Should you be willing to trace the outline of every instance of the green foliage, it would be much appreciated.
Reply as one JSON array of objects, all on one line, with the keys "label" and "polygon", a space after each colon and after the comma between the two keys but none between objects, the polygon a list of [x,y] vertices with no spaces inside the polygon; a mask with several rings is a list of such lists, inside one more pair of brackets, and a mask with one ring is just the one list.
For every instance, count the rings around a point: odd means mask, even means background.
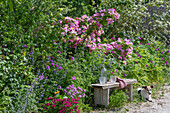
[{"label": "green foliage", "polygon": [[[161,81],[165,80],[164,77],[167,73],[169,66],[165,63],[169,61],[169,54],[167,49],[165,49],[165,45],[160,43],[159,41],[153,41],[151,42],[147,42],[140,44],[136,46],[134,46],[134,52],[135,52],[132,56],[132,58],[128,60],[126,67],[125,65],[125,70],[129,70],[128,72],[130,76],[127,78],[136,78],[141,85],[144,84],[148,84],[148,85],[155,82],[156,81]],[[142,43],[138,40],[140,39],[136,39],[137,42],[140,43]]]},{"label": "green foliage", "polygon": [[110,100],[109,107],[111,109],[121,109],[127,102],[128,97],[127,94],[125,94],[122,90],[118,90],[114,89],[110,92],[110,96],[109,100],[110,98],[109,102]]},{"label": "green foliage", "polygon": [[65,16],[74,17],[72,18],[76,17],[80,17],[85,14],[89,16],[92,16],[90,15],[94,14],[95,10],[97,6],[97,4],[100,4],[100,0],[96,0],[96,3],[95,0],[66,0],[68,1],[63,4],[66,8],[67,9],[65,9],[67,13],[63,16]]},{"label": "green foliage", "polygon": [[121,15],[119,20],[117,21],[119,22],[115,22],[113,26],[107,26],[105,30],[105,37],[109,38],[112,37],[118,38],[119,37],[125,38],[129,38],[133,40],[138,36],[141,35],[139,36],[143,37],[143,41],[149,40],[151,39],[155,39],[163,41],[169,42],[168,33],[169,35],[168,27],[169,23],[168,18],[169,18],[168,9],[168,2],[157,1],[155,2],[151,2],[144,4],[140,2],[136,2],[131,0],[115,1],[110,0],[106,0],[102,2],[101,3],[99,9],[107,9],[110,7],[111,7],[115,8],[117,12]]}]

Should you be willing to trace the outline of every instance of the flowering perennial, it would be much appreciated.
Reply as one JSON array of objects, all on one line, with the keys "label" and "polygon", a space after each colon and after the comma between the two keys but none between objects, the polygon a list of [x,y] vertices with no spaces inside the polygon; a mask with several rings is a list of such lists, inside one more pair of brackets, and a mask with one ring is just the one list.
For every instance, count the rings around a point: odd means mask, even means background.
[{"label": "flowering perennial", "polygon": [[63,98],[65,99],[59,99],[50,97],[45,100],[50,100],[50,101],[42,105],[43,109],[47,111],[48,112],[52,111],[50,112],[65,113],[74,113],[72,112],[76,113],[80,113],[80,111],[78,109],[78,102],[79,98],[78,97],[73,99],[69,99]]}]

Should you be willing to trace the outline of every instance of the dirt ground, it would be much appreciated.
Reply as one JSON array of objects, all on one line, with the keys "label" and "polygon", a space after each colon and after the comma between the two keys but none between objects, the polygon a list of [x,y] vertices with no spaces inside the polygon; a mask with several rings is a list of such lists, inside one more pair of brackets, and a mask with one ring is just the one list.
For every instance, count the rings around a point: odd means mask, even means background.
[{"label": "dirt ground", "polygon": [[170,113],[170,85],[168,86],[169,85],[165,85],[161,90],[161,91],[156,94],[156,98],[153,98],[153,102],[149,102],[135,103],[136,104],[132,103],[130,104],[125,106],[120,112],[121,113]]},{"label": "dirt ground", "polygon": [[112,111],[94,111],[89,113],[170,113],[170,85],[165,85],[162,89],[153,96],[152,102],[142,102],[134,103],[130,103],[127,105],[125,105],[121,111],[116,111],[118,112]]}]

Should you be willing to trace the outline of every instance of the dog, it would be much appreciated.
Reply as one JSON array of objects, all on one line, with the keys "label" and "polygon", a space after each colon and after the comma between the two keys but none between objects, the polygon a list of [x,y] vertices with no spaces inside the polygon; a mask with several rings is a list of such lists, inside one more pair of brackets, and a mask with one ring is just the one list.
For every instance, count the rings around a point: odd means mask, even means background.
[{"label": "dog", "polygon": [[152,102],[151,93],[152,95],[152,89],[154,86],[153,85],[149,86],[144,86],[146,85],[142,86],[142,88],[137,88],[138,94],[139,94],[141,99],[142,99],[142,96],[145,100],[145,103],[147,101]]}]

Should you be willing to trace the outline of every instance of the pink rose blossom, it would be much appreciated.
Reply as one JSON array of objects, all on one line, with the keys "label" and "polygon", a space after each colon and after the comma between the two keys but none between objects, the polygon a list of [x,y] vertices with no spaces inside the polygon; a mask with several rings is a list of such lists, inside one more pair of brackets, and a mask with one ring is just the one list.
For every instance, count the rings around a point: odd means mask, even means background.
[{"label": "pink rose blossom", "polygon": [[111,15],[115,13],[113,12],[116,12],[116,10],[112,8],[108,9],[109,12],[107,12]]},{"label": "pink rose blossom", "polygon": [[100,14],[102,17],[106,15],[103,13]]},{"label": "pink rose blossom", "polygon": [[97,42],[101,42],[101,40],[98,36],[97,38]]},{"label": "pink rose blossom", "polygon": [[82,18],[83,19],[87,18],[87,15],[83,15]]},{"label": "pink rose blossom", "polygon": [[106,12],[105,8],[104,10],[100,10],[101,14],[103,12]]},{"label": "pink rose blossom", "polygon": [[117,41],[118,42],[120,42],[121,44],[121,39],[119,37]]},{"label": "pink rose blossom", "polygon": [[116,13],[113,15],[115,15],[115,19],[119,19],[120,18],[120,14]]},{"label": "pink rose blossom", "polygon": [[112,18],[108,18],[108,16],[106,20],[108,21],[108,24],[112,24],[114,22]]}]

